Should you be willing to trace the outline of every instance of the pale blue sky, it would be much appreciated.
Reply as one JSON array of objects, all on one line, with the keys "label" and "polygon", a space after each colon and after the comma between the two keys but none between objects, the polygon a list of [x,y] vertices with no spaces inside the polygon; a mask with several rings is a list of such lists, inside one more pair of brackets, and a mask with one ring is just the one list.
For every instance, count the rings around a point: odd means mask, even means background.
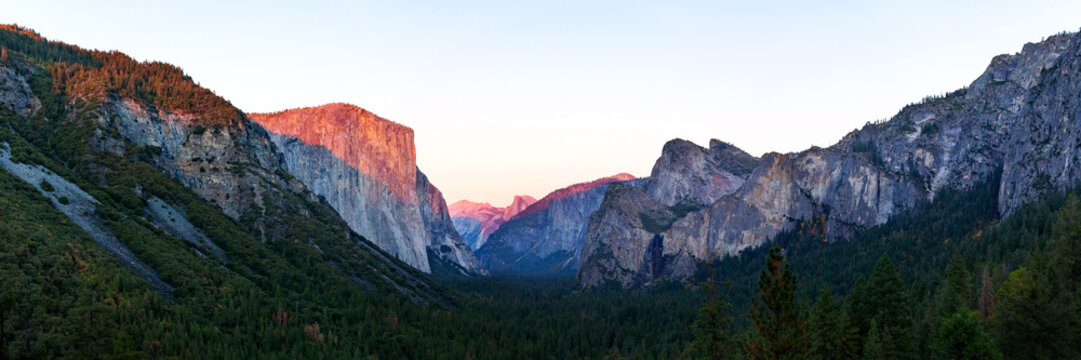
[{"label": "pale blue sky", "polygon": [[442,189],[449,203],[465,198],[504,206],[515,193],[539,197],[558,187],[620,172],[647,176],[665,141],[678,136],[705,145],[710,137],[728,141],[753,154],[799,151],[813,145],[828,146],[865,122],[890,117],[903,105],[965,86],[981,73],[994,55],[1019,51],[1022,45],[1059,32],[1081,29],[1081,1],[830,1],[710,1],[536,1],[397,1],[375,2],[303,1],[0,1],[0,22],[27,25],[49,38],[91,48],[120,50],[141,60],[159,60],[182,66],[194,79],[250,113],[336,102],[350,102],[414,129],[420,168]]}]

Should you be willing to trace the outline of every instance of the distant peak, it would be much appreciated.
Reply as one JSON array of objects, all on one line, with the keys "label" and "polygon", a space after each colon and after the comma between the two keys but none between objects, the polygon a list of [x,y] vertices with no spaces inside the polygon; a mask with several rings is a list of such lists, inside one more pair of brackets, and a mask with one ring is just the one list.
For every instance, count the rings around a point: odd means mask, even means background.
[{"label": "distant peak", "polygon": [[535,203],[529,206],[514,217],[516,218],[528,215],[548,208],[552,202],[561,200],[569,196],[591,190],[600,186],[603,186],[613,182],[627,181],[636,179],[636,177],[628,173],[620,173],[615,175],[601,178],[592,181],[574,184],[554,191],[550,193]]},{"label": "distant peak", "polygon": [[511,206],[522,203],[527,203],[531,204],[536,202],[537,201],[534,197],[527,195],[515,195],[511,203]]},{"label": "distant peak", "polygon": [[448,207],[448,211],[452,217],[478,217],[480,213],[491,213],[502,212],[502,209],[494,207],[488,203],[483,203],[466,200],[461,200],[452,204]]}]

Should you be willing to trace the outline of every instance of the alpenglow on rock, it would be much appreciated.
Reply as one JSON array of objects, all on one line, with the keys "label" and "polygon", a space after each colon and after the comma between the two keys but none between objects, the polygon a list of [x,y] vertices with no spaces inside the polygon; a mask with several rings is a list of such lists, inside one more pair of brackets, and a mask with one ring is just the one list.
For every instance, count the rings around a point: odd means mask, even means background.
[{"label": "alpenglow on rock", "polygon": [[463,200],[454,203],[449,206],[450,215],[456,229],[465,243],[473,250],[480,248],[486,241],[488,236],[496,230],[504,223],[537,201],[534,197],[526,195],[516,195],[511,204],[505,207],[495,207],[488,203],[479,203]]},{"label": "alpenglow on rock", "polygon": [[[1002,217],[1049,191],[1062,190],[1081,181],[1081,121],[1081,40],[1077,33],[1055,35],[1042,42],[1026,44],[1018,54],[996,56],[982,75],[966,88],[941,96],[930,97],[904,108],[888,121],[868,124],[829,148],[814,148],[798,153],[765,155],[736,190],[693,212],[671,206],[674,192],[611,186],[602,207],[591,218],[578,278],[581,285],[588,287],[614,281],[625,287],[647,286],[659,277],[686,278],[693,269],[694,263],[736,254],[745,249],[764,245],[780,232],[812,219],[823,222],[828,239],[837,240],[886,221],[892,216],[944,191],[964,190],[984,181],[999,182],[998,211]],[[650,177],[658,178],[692,170],[681,165]]]},{"label": "alpenglow on rock", "polygon": [[610,183],[630,181],[636,178],[628,173],[620,174],[574,185],[554,191],[516,215],[497,229],[477,251],[477,255],[489,270],[502,273],[538,275],[563,274],[573,274],[577,268],[578,256],[584,241],[585,229],[589,215],[595,211],[600,204],[605,190]]},{"label": "alpenglow on rock", "polygon": [[425,272],[431,272],[432,255],[449,262],[465,273],[486,273],[473,253],[460,239],[452,224],[442,195],[417,168],[412,129],[379,117],[356,106],[336,103],[323,106],[290,110],[269,114],[250,114],[251,118],[269,130],[271,139],[283,155],[286,170],[322,198],[343,217],[352,229],[405,262]]}]

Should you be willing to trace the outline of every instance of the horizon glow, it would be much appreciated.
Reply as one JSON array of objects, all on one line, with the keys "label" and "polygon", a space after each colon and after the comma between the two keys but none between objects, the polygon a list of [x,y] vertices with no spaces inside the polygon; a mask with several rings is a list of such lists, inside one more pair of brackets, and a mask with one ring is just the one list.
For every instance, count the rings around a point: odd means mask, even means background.
[{"label": "horizon glow", "polygon": [[552,190],[622,172],[647,177],[665,141],[681,137],[705,146],[710,138],[721,139],[757,156],[767,152],[792,152],[831,144],[865,123],[891,117],[906,104],[964,87],[982,73],[994,55],[1018,52],[1025,43],[1081,27],[1081,2],[1032,1],[1019,10],[1016,2],[992,1],[870,3],[857,1],[755,3],[690,1],[653,2],[627,1],[517,3],[493,1],[446,2],[426,1],[388,2],[191,1],[172,3],[110,0],[95,2],[38,0],[4,2],[0,22],[28,26],[48,38],[90,49],[119,50],[137,59],[171,62],[245,112],[267,112],[346,101],[414,129],[419,168],[441,189],[449,205],[463,199],[505,207],[517,193],[540,199]]}]

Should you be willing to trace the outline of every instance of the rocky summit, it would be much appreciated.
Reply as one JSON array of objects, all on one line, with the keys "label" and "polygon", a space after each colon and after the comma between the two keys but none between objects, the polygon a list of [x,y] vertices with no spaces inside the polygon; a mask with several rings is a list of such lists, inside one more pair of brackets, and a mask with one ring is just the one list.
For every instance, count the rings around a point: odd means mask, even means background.
[{"label": "rocky summit", "polygon": [[489,236],[486,243],[478,249],[477,254],[485,267],[494,272],[516,274],[548,275],[553,274],[572,274],[577,268],[578,256],[584,242],[585,229],[589,216],[597,209],[609,184],[635,180],[633,175],[622,173],[588,182],[572,185],[552,192],[514,216]]},{"label": "rocky summit", "polygon": [[[1081,41],[1075,33],[1055,35],[1041,42],[1026,44],[1018,54],[996,56],[981,76],[965,88],[908,106],[887,121],[866,124],[829,148],[814,148],[791,154],[769,153],[752,166],[746,157],[738,156],[723,164],[702,156],[702,149],[675,141],[666,145],[649,179],[640,187],[610,186],[598,211],[590,219],[578,277],[580,284],[589,287],[613,281],[625,287],[647,286],[660,277],[687,278],[694,270],[694,263],[729,256],[764,244],[780,232],[809,220],[823,223],[828,240],[843,239],[857,231],[886,222],[890,217],[946,191],[966,190],[983,181],[999,182],[998,212],[1003,217],[1048,191],[1062,190],[1081,181],[1077,148],[1081,142],[1081,123],[1072,120],[1081,117]],[[679,204],[682,198],[705,206],[696,210]],[[702,185],[704,179],[726,179],[712,186]],[[701,185],[680,187],[681,183]]]},{"label": "rocky summit", "polygon": [[422,271],[431,272],[431,254],[454,265],[466,273],[484,273],[483,269],[469,248],[463,243],[453,225],[444,199],[439,191],[416,166],[416,158],[412,129],[385,119],[354,105],[336,103],[317,107],[297,109],[267,114],[249,114],[251,118],[269,130],[271,140],[282,153],[286,170],[323,199],[340,214],[354,231],[370,239],[381,248]]},{"label": "rocky summit", "polygon": [[480,203],[463,200],[454,203],[449,206],[450,214],[455,227],[464,241],[470,248],[475,250],[481,247],[486,241],[488,236],[496,230],[504,223],[537,201],[534,197],[526,195],[516,195],[509,206],[500,208],[487,203]]}]

